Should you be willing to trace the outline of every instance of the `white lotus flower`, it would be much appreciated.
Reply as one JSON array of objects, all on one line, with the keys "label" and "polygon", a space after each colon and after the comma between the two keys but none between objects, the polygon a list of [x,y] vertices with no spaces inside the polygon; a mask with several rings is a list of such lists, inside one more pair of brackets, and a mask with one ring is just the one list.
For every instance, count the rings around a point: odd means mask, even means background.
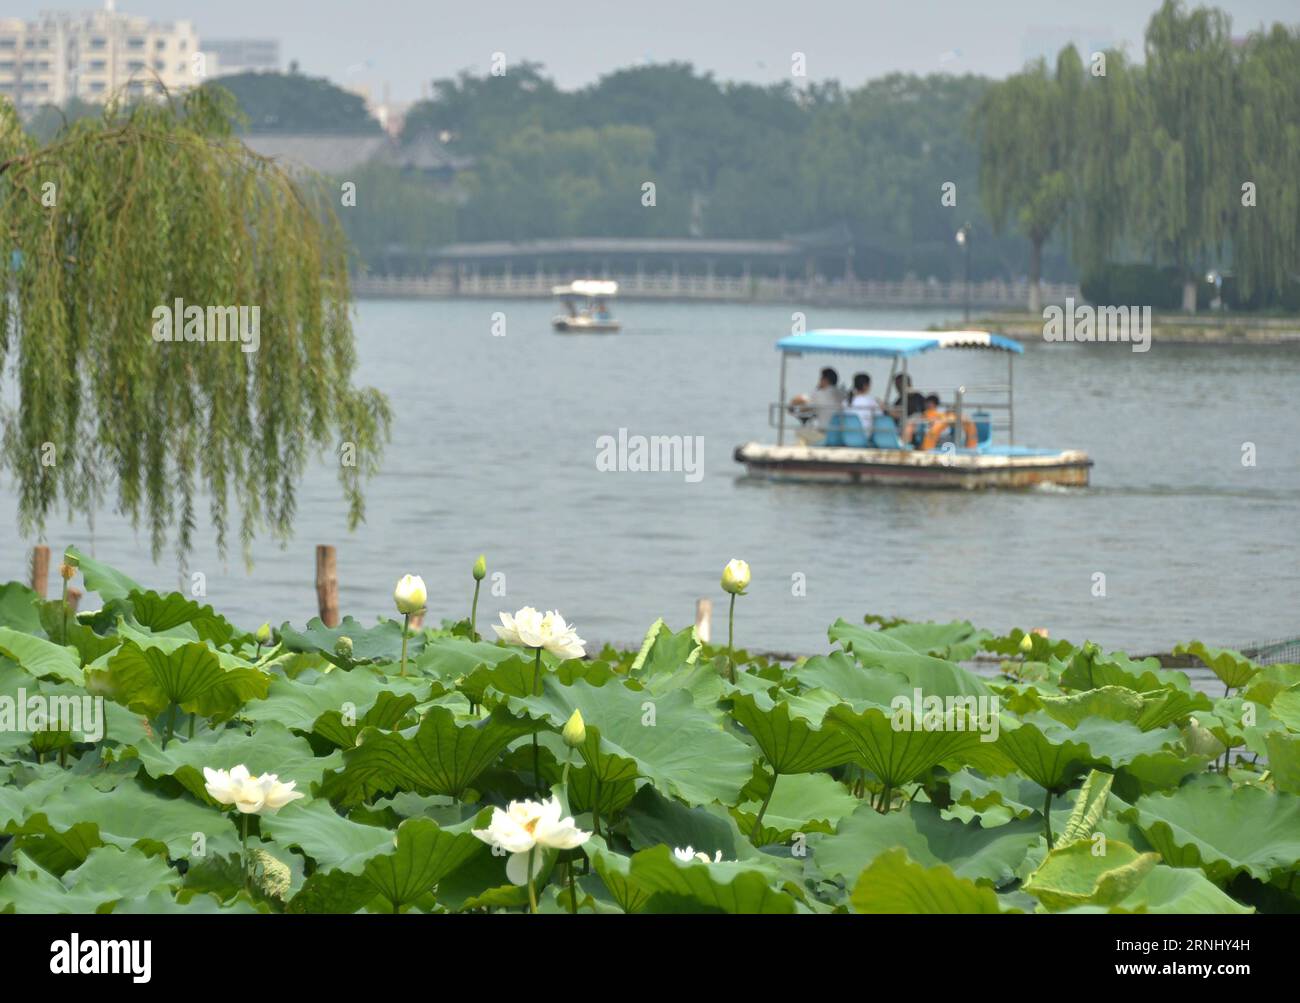
[{"label": "white lotus flower", "polygon": [[503,612],[499,613],[501,624],[492,626],[501,639],[509,643],[535,649],[543,648],[562,658],[582,658],[585,654],[585,641],[577,636],[576,631],[555,611],[549,611],[543,615],[533,607],[524,607],[513,615]]},{"label": "white lotus flower", "polygon": [[256,777],[251,776],[246,766],[240,764],[229,770],[204,768],[205,789],[213,799],[224,805],[232,805],[244,814],[259,814],[275,811],[294,800],[305,796],[294,790],[296,782],[280,783],[277,774],[266,774]]},{"label": "white lotus flower", "polygon": [[[475,829],[472,833],[481,840],[510,854],[506,868],[508,879],[516,885],[525,885],[529,882],[528,865],[529,853],[535,848],[572,849],[585,843],[592,835],[575,827],[573,817],[560,818],[562,807],[556,796],[544,801],[512,801],[505,810],[495,807],[487,829]],[[543,866],[543,854],[535,851],[531,878],[536,878]]]},{"label": "white lotus flower", "polygon": [[398,612],[407,615],[418,613],[425,608],[427,601],[427,592],[425,584],[420,576],[414,576],[407,573],[398,583],[394,592],[394,598]]},{"label": "white lotus flower", "polygon": [[674,848],[674,855],[679,862],[686,863],[690,863],[697,860],[704,863],[720,863],[722,860],[722,850],[716,851],[715,857],[711,859],[706,853],[696,851],[690,846],[683,848]]}]

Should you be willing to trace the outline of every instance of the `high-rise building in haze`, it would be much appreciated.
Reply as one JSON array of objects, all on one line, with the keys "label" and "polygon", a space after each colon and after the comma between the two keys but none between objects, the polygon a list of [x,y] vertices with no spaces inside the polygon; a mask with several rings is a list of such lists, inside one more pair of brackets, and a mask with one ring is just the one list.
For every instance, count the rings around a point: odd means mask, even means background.
[{"label": "high-rise building in haze", "polygon": [[234,39],[206,39],[203,44],[203,51],[208,58],[208,76],[222,76],[250,72],[279,72],[281,63],[280,44],[277,39],[238,38]]},{"label": "high-rise building in haze", "polygon": [[199,58],[199,38],[190,20],[163,22],[116,12],[110,2],[104,10],[43,13],[33,20],[0,18],[0,98],[8,98],[25,114],[46,103],[61,106],[73,98],[97,104],[118,93],[128,99],[157,91],[157,82],[174,93],[199,83],[205,70]]}]

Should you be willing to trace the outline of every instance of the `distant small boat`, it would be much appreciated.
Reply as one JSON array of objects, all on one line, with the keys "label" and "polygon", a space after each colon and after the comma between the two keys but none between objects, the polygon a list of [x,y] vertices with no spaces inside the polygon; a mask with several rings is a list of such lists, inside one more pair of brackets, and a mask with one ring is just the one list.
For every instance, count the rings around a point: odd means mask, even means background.
[{"label": "distant small boat", "polygon": [[553,328],[559,333],[613,333],[620,330],[620,324],[611,314],[609,303],[618,293],[618,283],[614,281],[584,279],[553,287],[553,295],[560,299],[564,311],[553,318]]}]

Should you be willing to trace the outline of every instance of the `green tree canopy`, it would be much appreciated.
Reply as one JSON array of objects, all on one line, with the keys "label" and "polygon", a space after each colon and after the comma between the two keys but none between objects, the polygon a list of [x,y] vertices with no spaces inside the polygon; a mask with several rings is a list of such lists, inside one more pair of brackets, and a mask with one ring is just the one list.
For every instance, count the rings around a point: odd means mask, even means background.
[{"label": "green tree canopy", "polygon": [[254,132],[358,134],[382,132],[379,123],[367,112],[365,100],[359,95],[339,87],[328,80],[294,73],[249,72],[221,77],[206,86],[222,88],[234,95],[243,113],[248,130]]},{"label": "green tree canopy", "polygon": [[[381,393],[352,387],[354,360],[345,247],[335,218],[277,166],[249,152],[230,132],[233,101],[218,89],[189,92],[182,103],[107,108],[101,118],[81,120],[42,148],[24,133],[11,105],[0,103],[0,231],[6,240],[0,263],[0,372],[8,366],[17,387],[17,406],[0,412],[0,464],[15,480],[22,532],[39,531],[57,505],[89,518],[108,496],[136,525],[147,525],[155,558],[172,532],[181,557],[190,551],[204,495],[221,552],[236,532],[246,556],[259,529],[286,539],[295,512],[295,484],[313,452],[353,444],[340,458],[339,475],[354,524],[363,516],[362,479],[376,470],[391,416]],[[261,314],[257,343],[183,340],[178,321],[173,342],[157,341],[159,318],[180,298],[187,307],[256,307]]]}]

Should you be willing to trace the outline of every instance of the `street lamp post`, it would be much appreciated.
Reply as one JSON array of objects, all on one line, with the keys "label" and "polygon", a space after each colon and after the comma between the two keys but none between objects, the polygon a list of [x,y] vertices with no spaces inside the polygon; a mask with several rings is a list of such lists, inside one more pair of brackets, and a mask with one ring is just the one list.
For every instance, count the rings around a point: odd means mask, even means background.
[{"label": "street lamp post", "polygon": [[961,247],[963,254],[963,279],[964,283],[963,316],[964,323],[969,323],[970,317],[970,287],[969,264],[969,234],[971,229],[970,222],[965,222],[955,235],[956,243]]}]

